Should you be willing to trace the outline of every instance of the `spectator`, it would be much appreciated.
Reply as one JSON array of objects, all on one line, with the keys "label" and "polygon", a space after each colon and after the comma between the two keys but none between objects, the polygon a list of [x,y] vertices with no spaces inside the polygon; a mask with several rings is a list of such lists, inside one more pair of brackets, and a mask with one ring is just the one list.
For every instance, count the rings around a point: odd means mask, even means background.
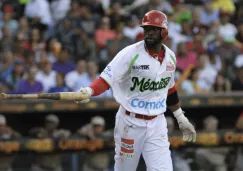
[{"label": "spectator", "polygon": [[17,21],[12,18],[14,10],[12,6],[8,5],[7,5],[5,6],[4,7],[3,20],[0,20],[0,28],[4,28],[2,27],[5,26],[9,27],[10,31],[11,31],[11,35],[15,35],[17,31],[18,27],[18,25]]},{"label": "spectator", "polygon": [[50,6],[52,14],[53,19],[55,23],[54,24],[63,19],[67,14],[71,7],[71,0],[53,0],[50,2]]},{"label": "spectator", "polygon": [[[99,78],[98,67],[97,63],[94,61],[91,61],[87,62],[87,73],[81,75],[77,80],[75,84],[75,91],[78,91],[80,87],[85,87],[90,85],[95,79]],[[94,98],[105,97],[111,97],[111,90],[107,90],[107,91],[100,95],[99,96],[95,96]]]},{"label": "spectator", "polygon": [[[177,68],[182,70],[182,71],[189,67],[190,63],[191,64],[195,66],[197,66],[197,54],[191,51],[188,51],[186,44],[187,43],[182,42],[178,44],[177,55],[176,54],[177,62]],[[191,62],[188,62],[189,61]]]},{"label": "spectator", "polygon": [[143,30],[138,24],[138,17],[136,15],[132,15],[128,18],[127,23],[128,23],[127,26],[124,27],[124,35],[134,41],[135,41],[138,34],[142,32],[143,32]]},{"label": "spectator", "polygon": [[[59,118],[54,114],[48,114],[45,118],[45,122],[44,127],[42,127],[32,128],[29,132],[29,133],[31,137],[43,139],[44,138],[54,138],[69,137],[70,135],[70,131],[62,129],[58,129],[59,122]],[[49,170],[56,171],[62,171],[61,164],[61,158],[60,154],[56,153],[53,153],[49,154],[37,154],[35,163],[32,165],[31,170],[32,171],[51,171]]]},{"label": "spectator", "polygon": [[[226,171],[227,169],[225,162],[226,154],[228,153],[229,149],[226,147],[217,147],[215,148],[200,148],[196,150],[196,161],[200,168],[207,171]],[[218,129],[218,119],[213,116],[207,116],[203,121],[204,127],[203,131],[206,133],[215,133]]]},{"label": "spectator", "polygon": [[219,34],[220,38],[226,40],[231,41],[233,38],[233,41],[236,34],[237,34],[237,30],[236,26],[232,24],[228,21],[230,21],[230,14],[224,11],[220,11],[220,19]]},{"label": "spectator", "polygon": [[51,25],[53,21],[52,19],[49,2],[46,0],[32,0],[26,5],[24,13],[27,18],[31,19],[31,25],[37,27],[41,30],[42,30],[46,29],[48,25]]},{"label": "spectator", "polygon": [[[232,150],[234,151],[231,151],[230,155],[235,155],[233,159],[234,159],[232,163],[233,163],[233,168],[229,168],[232,169],[234,171],[239,171],[243,170],[243,162],[242,164],[243,156],[243,151],[242,147],[237,147]],[[243,113],[242,111],[236,122],[236,129],[235,127],[236,132],[242,133],[243,131]]]},{"label": "spectator", "polygon": [[52,37],[51,37],[49,38],[48,38],[46,42],[46,46],[45,50],[47,53],[48,60],[52,63],[56,62],[56,61],[61,50],[61,43],[58,42],[56,38]]},{"label": "spectator", "polygon": [[235,6],[232,0],[212,0],[211,5],[213,9],[222,10],[231,14],[233,14],[235,11]]},{"label": "spectator", "polygon": [[48,92],[50,93],[61,92],[70,92],[71,90],[68,86],[67,88],[64,78],[64,74],[60,73],[57,73],[56,76],[56,86],[50,88]]},{"label": "spectator", "polygon": [[207,51],[209,59],[206,64],[207,65],[210,67],[214,68],[215,69],[219,72],[222,70],[222,62],[219,55],[217,53],[217,48],[215,44],[216,43],[210,43],[209,45],[208,43]]},{"label": "spectator", "polygon": [[225,74],[229,79],[233,79],[235,76],[235,74],[233,70],[234,60],[240,53],[240,49],[236,46],[234,44],[235,40],[234,36],[230,36],[226,37],[226,32],[222,42],[217,48],[217,52],[220,57],[221,57],[222,63],[222,70],[223,74]]},{"label": "spectator", "polygon": [[216,78],[216,80],[213,86],[213,92],[227,92],[231,91],[231,85],[230,81],[221,74],[218,74]]},{"label": "spectator", "polygon": [[52,70],[52,63],[51,65],[50,61],[45,61],[40,64],[41,68],[41,70],[37,72],[36,76],[36,80],[40,82],[41,83],[42,83],[44,90],[44,92],[48,92],[48,91],[50,88],[55,86],[56,84],[56,71]]},{"label": "spectator", "polygon": [[[12,129],[12,128],[7,125],[6,117],[0,114],[0,139],[1,141],[20,138],[20,134]],[[14,156],[12,155],[1,155],[0,160],[0,167],[2,171],[12,171],[11,165],[14,158]]]},{"label": "spectator", "polygon": [[192,41],[192,31],[191,26],[192,26],[190,22],[188,21],[190,20],[185,20],[187,19],[181,21],[181,34],[185,36],[187,39],[187,41]]},{"label": "spectator", "polygon": [[101,1],[94,0],[90,0],[88,1],[84,0],[85,4],[86,2],[87,4],[91,10],[91,13],[95,16],[99,16],[103,17],[105,13],[105,12],[102,5]]},{"label": "spectator", "polygon": [[[17,132],[12,129],[12,128],[7,125],[7,123],[6,119],[4,115],[0,114],[0,139],[3,140],[7,140],[11,139],[20,138],[21,135]],[[0,167],[1,169],[3,168],[1,167]]]},{"label": "spectator", "polygon": [[95,40],[98,47],[100,49],[104,48],[106,45],[108,40],[110,39],[114,39],[116,37],[116,33],[112,30],[110,28],[110,21],[108,17],[103,17],[100,25],[100,28],[96,30],[95,35]]},{"label": "spectator", "polygon": [[64,75],[71,71],[75,70],[75,65],[72,61],[70,57],[71,54],[69,49],[65,47],[63,47],[56,62],[54,63],[53,64],[53,69],[58,72],[63,73]]},{"label": "spectator", "polygon": [[243,90],[243,55],[240,55],[236,58],[235,65],[237,69],[237,77],[233,80],[232,85],[232,90],[235,91],[239,91]]},{"label": "spectator", "polygon": [[190,23],[192,20],[192,16],[191,11],[187,8],[186,7],[184,3],[183,4],[184,0],[172,0],[171,3],[174,8],[173,16],[172,17],[172,21],[174,21],[180,24],[181,24],[183,20],[186,21],[188,21]]},{"label": "spectator", "polygon": [[33,66],[29,68],[27,76],[27,79],[24,79],[20,80],[17,86],[17,93],[21,94],[36,93],[42,93],[43,91],[43,86],[41,82],[37,81],[36,82],[36,78],[37,68],[34,66]]},{"label": "spectator", "polygon": [[213,9],[212,5],[211,4],[211,0],[203,0],[203,9],[200,14],[200,21],[201,23],[209,26],[214,23],[217,22],[219,22],[219,10],[217,9]]},{"label": "spectator", "polygon": [[10,51],[8,51],[3,54],[4,58],[2,62],[1,64],[0,62],[0,80],[6,81],[6,79],[10,74],[12,71],[14,67],[14,61],[15,59],[12,52]]},{"label": "spectator", "polygon": [[28,68],[32,66],[35,66],[36,65],[35,56],[34,52],[32,51],[24,51],[23,53],[24,63],[27,69]]},{"label": "spectator", "polygon": [[23,34],[25,36],[23,37],[28,37],[28,36],[30,32],[29,23],[26,17],[24,17],[24,16],[20,18],[19,21],[19,25],[18,32],[19,34]]},{"label": "spectator", "polygon": [[[105,132],[105,122],[104,118],[99,116],[96,116],[92,118],[90,123],[84,126],[80,129],[77,131],[78,135],[90,137],[88,138],[92,139],[97,139],[106,137],[107,138],[112,138],[112,133],[108,131]],[[105,152],[98,152],[88,153],[82,170],[85,171],[97,171],[95,170],[104,171],[108,171],[109,163],[109,155],[108,153],[104,151]]]},{"label": "spectator", "polygon": [[80,6],[78,1],[71,1],[71,7],[69,11],[68,12],[67,17],[69,17],[75,20],[75,19],[79,19],[80,15]]},{"label": "spectator", "polygon": [[[75,55],[73,59],[74,61],[78,61],[80,59],[87,60],[96,59],[96,45],[94,41],[95,40],[90,39],[86,33],[81,29],[76,29],[76,32],[73,37],[74,45],[74,53]],[[83,48],[80,48],[81,47]]]},{"label": "spectator", "polygon": [[182,92],[181,93],[189,95],[195,94],[199,94],[203,92],[199,87],[198,82],[199,74],[199,70],[196,66],[191,72],[189,78],[183,81],[181,85]]},{"label": "spectator", "polygon": [[82,75],[86,73],[86,61],[84,60],[79,60],[76,67],[76,70],[70,72],[66,74],[65,79],[65,81],[68,87],[72,88],[70,89],[74,91],[75,87],[75,84],[78,78]]},{"label": "spectator", "polygon": [[1,40],[0,38],[0,52],[12,51],[12,50],[14,46],[14,42],[11,32],[10,28],[7,25],[2,28],[3,35]]},{"label": "spectator", "polygon": [[22,78],[24,74],[24,66],[22,61],[15,61],[14,66],[12,71],[6,78],[6,82],[10,87],[10,88],[13,92],[16,91],[17,87],[16,87],[18,83]]},{"label": "spectator", "polygon": [[[25,54],[26,56],[26,51],[29,51],[26,49],[27,47],[28,34],[27,37],[25,34],[18,32],[14,40],[15,42],[14,41],[14,46],[13,46],[15,54],[17,58],[24,61],[24,63],[26,63],[25,61],[27,60]],[[33,55],[34,57],[34,54]]]},{"label": "spectator", "polygon": [[124,35],[124,30],[123,32],[124,26],[124,24],[122,23],[118,23],[116,29],[116,33],[117,35],[115,39],[108,40],[107,45],[109,53],[109,57],[110,57],[108,61],[112,60],[115,55],[121,50],[127,46],[128,46],[133,43],[133,40],[130,38]]},{"label": "spectator", "polygon": [[96,17],[91,13],[91,10],[87,7],[89,6],[84,5],[80,7],[81,14],[80,18],[81,22],[80,20],[80,25],[79,27],[90,37],[94,37],[94,35],[97,23],[97,19],[98,20],[100,19]]},{"label": "spectator", "polygon": [[187,41],[187,46],[188,50],[199,54],[199,55],[205,52],[205,49],[203,45],[203,40],[205,35],[202,30],[202,28],[197,28],[200,29],[196,31],[196,30],[194,31],[193,36],[193,40],[188,42]]},{"label": "spectator", "polygon": [[44,48],[44,44],[41,39],[40,30],[36,28],[33,28],[31,31],[29,39],[26,43],[25,48],[26,50],[33,51],[35,53],[35,57],[38,59],[35,61],[39,62],[39,60],[37,60],[41,57],[39,57],[41,53]]},{"label": "spectator", "polygon": [[55,36],[60,43],[61,43],[63,47],[68,47],[70,49],[70,53],[73,53],[73,46],[74,46],[72,38],[75,34],[74,26],[73,26],[72,22],[73,21],[68,18],[65,18],[63,21],[58,24],[56,30],[56,34]]},{"label": "spectator", "polygon": [[123,15],[121,11],[122,11],[121,3],[117,1],[117,2],[112,3],[111,8],[109,11],[109,15],[111,27],[111,29],[114,29],[112,30],[116,29],[118,23],[125,21],[125,16]]},{"label": "spectator", "polygon": [[209,93],[212,88],[212,87],[215,82],[218,72],[218,70],[210,64],[208,55],[202,54],[199,58],[199,68],[200,68],[198,81],[198,85],[201,91],[205,92],[203,93]]}]

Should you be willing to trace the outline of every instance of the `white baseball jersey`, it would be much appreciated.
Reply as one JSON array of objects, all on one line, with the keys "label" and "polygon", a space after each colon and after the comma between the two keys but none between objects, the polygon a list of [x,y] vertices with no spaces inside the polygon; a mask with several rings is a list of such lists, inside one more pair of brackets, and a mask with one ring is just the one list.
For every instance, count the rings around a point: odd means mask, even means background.
[{"label": "white baseball jersey", "polygon": [[111,62],[107,66],[101,74],[101,78],[102,78],[109,84],[113,91],[113,95],[116,101],[123,106],[126,110],[131,112],[136,113],[147,115],[157,115],[166,112],[166,102],[168,90],[174,86],[174,74],[176,66],[176,58],[174,53],[167,46],[163,45],[165,49],[165,56],[162,64],[151,56],[148,53],[145,49],[145,44],[143,40],[139,42],[125,48],[117,54]]}]

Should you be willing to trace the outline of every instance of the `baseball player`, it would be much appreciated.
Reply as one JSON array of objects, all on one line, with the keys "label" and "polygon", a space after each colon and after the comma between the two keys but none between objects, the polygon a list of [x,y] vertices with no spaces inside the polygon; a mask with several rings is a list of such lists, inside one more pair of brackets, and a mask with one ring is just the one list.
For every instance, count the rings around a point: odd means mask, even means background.
[{"label": "baseball player", "polygon": [[[165,40],[168,34],[168,24],[166,15],[162,12],[153,10],[144,15],[141,26],[144,30],[144,40],[131,45],[121,50],[107,66],[101,74],[99,79],[95,80],[89,87],[81,88],[79,91],[90,96],[97,96],[112,87],[114,99],[121,105],[117,113],[114,133],[115,143],[115,171],[135,171],[142,153],[148,171],[172,171],[172,165],[168,139],[166,120],[164,114],[167,107],[172,111],[178,122],[180,128],[183,134],[184,141],[196,141],[196,133],[193,126],[184,115],[179,103],[178,95],[175,86],[174,78],[176,66],[176,59],[175,55],[168,47],[163,44],[163,40]],[[79,101],[76,103],[87,103],[90,99]]]}]

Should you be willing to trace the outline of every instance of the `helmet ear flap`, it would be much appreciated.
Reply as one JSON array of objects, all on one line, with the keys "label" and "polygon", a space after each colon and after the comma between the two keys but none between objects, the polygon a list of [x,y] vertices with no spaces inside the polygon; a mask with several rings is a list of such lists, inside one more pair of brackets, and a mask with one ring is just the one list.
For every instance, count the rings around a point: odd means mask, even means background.
[{"label": "helmet ear flap", "polygon": [[166,40],[168,36],[168,30],[166,28],[162,28],[161,30],[161,34],[162,40]]}]

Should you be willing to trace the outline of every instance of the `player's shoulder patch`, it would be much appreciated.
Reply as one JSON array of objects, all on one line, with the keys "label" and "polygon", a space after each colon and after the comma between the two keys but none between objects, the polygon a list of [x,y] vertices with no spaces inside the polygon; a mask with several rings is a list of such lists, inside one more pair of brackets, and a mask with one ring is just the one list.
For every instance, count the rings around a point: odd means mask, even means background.
[{"label": "player's shoulder patch", "polygon": [[170,60],[172,61],[175,66],[176,66],[176,56],[174,52],[169,48],[165,45],[163,43],[163,47],[164,46],[166,51],[168,55]]}]

